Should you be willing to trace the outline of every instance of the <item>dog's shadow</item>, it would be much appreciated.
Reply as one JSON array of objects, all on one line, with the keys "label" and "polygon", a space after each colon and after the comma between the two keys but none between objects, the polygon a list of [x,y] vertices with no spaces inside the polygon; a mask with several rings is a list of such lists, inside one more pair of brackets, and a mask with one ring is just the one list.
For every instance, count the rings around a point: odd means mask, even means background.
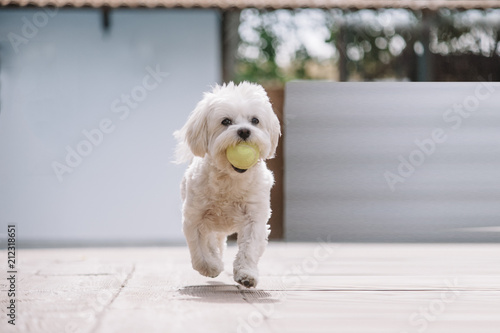
[{"label": "dog's shadow", "polygon": [[225,284],[220,282],[214,282],[210,281],[208,285],[200,285],[186,286],[178,290],[181,295],[189,296],[188,300],[215,303],[275,303],[280,301],[276,296],[266,291],[255,289],[249,289],[236,285]]}]

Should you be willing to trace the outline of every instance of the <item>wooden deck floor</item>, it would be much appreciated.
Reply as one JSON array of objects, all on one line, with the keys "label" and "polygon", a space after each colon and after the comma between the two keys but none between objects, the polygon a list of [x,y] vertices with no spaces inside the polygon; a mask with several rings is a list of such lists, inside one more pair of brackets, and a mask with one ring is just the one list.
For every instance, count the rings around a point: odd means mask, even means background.
[{"label": "wooden deck floor", "polygon": [[[1,279],[0,332],[68,333],[85,332],[321,332],[379,332],[388,333],[437,332],[456,333],[465,332],[498,333],[500,329],[500,245],[492,244],[405,244],[330,244],[316,243],[271,243],[260,263],[261,278],[257,289],[248,290],[232,282],[232,261],[237,249],[231,245],[225,255],[226,271],[215,279],[202,277],[190,267],[188,251],[186,247],[141,248],[19,249],[17,255],[19,259],[16,290],[16,326],[8,325],[6,315],[8,302],[6,277]],[[6,252],[2,251],[2,276],[6,273]]]}]

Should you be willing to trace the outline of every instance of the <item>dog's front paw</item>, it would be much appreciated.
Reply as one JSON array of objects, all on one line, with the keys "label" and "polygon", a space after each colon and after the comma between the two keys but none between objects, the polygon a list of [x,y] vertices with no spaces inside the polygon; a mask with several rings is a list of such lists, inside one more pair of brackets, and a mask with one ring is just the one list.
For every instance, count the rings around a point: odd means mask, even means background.
[{"label": "dog's front paw", "polygon": [[223,264],[222,262],[218,263],[210,263],[212,264],[205,262],[196,262],[198,263],[193,263],[193,268],[197,271],[202,275],[208,277],[214,278],[218,276],[223,270],[224,269]]},{"label": "dog's front paw", "polygon": [[238,283],[248,288],[255,287],[257,286],[258,280],[257,274],[250,271],[243,269],[241,269],[234,273],[234,280]]}]

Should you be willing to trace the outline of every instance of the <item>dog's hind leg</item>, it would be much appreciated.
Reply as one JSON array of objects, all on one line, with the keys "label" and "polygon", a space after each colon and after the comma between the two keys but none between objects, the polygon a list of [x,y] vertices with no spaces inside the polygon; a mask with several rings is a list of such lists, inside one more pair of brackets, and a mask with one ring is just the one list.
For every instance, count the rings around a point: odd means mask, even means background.
[{"label": "dog's hind leg", "polygon": [[216,246],[220,255],[221,261],[227,245],[227,237],[226,233],[217,233],[215,237],[216,237]]}]

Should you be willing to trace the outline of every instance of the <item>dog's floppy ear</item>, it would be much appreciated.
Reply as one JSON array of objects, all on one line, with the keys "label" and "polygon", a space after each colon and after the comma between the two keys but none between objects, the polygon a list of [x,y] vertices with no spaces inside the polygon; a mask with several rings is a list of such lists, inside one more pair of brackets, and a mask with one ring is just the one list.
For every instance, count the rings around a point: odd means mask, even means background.
[{"label": "dog's floppy ear", "polygon": [[278,145],[279,138],[281,135],[281,131],[280,124],[278,118],[272,109],[269,112],[272,114],[271,119],[271,121],[269,125],[269,132],[271,144],[271,148],[269,154],[266,158],[267,159],[271,159],[275,157],[275,153]]},{"label": "dog's floppy ear", "polygon": [[208,150],[208,139],[207,116],[209,106],[209,102],[207,96],[203,100],[199,102],[194,110],[189,117],[183,129],[185,142],[187,143],[191,151],[195,156],[204,157]]}]

